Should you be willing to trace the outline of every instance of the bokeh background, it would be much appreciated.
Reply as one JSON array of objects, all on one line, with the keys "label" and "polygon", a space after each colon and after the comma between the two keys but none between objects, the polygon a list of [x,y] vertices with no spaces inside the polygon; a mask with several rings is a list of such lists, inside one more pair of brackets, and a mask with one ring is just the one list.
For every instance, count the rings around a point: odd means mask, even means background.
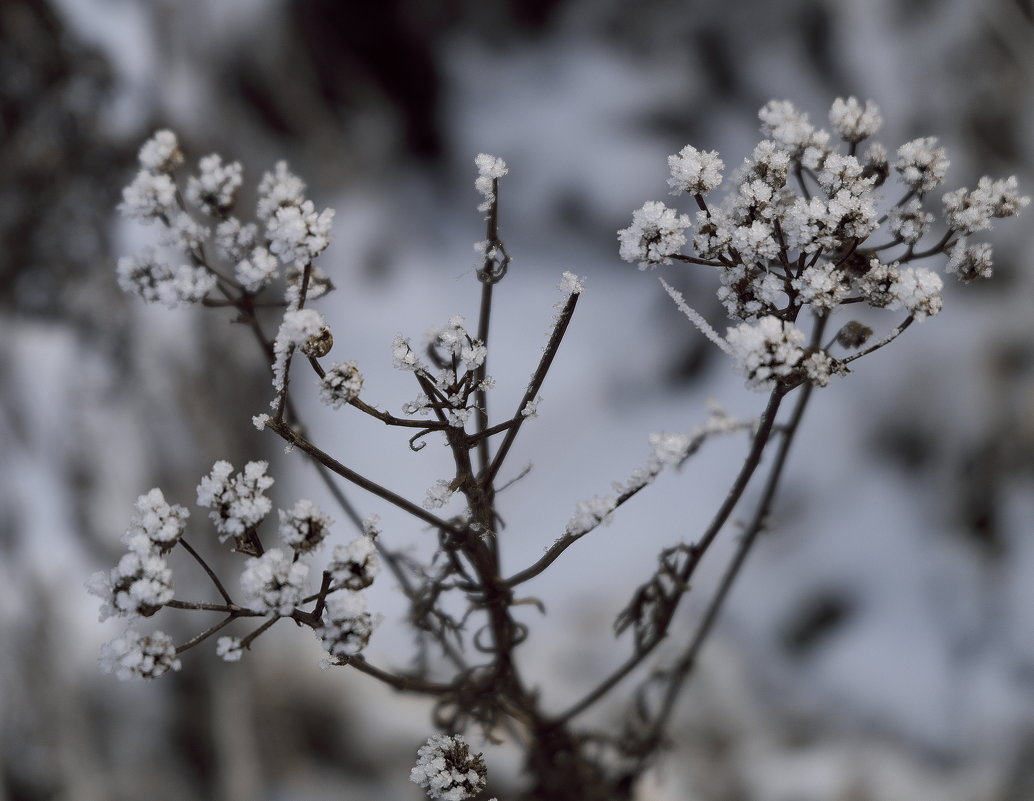
[{"label": "bokeh background", "polygon": [[[737,164],[757,142],[756,109],[770,98],[790,99],[821,123],[833,98],[853,94],[881,104],[885,145],[936,134],[952,156],[949,189],[1015,173],[1029,194],[1034,186],[1034,12],[1029,0],[643,0],[336,0],[3,0],[0,13],[0,799],[419,799],[406,779],[416,748],[431,732],[427,706],[344,670],[319,671],[319,647],[307,632],[280,626],[238,665],[224,665],[205,647],[185,654],[183,671],[147,685],[120,683],[96,669],[97,646],[119,631],[113,620],[101,625],[81,582],[115,562],[135,497],[155,485],[186,506],[214,459],[271,459],[279,507],[306,495],[331,508],[309,467],[249,424],[269,396],[265,368],[246,332],[215,311],[147,309],[118,292],[113,265],[148,236],[114,215],[140,143],[158,127],[174,128],[191,160],[213,151],[245,164],[246,187],[281,158],[306,179],[316,204],[337,209],[333,246],[320,261],[339,289],[320,304],[335,331],[335,358],[360,360],[370,401],[395,411],[415,392],[389,365],[394,332],[416,337],[456,313],[476,316],[473,242],[484,237],[472,159],[479,150],[505,157],[501,232],[513,259],[493,322],[494,408],[507,409],[520,395],[545,341],[563,269],[587,277],[587,288],[533,425],[526,426],[510,466],[533,470],[504,495],[506,563],[514,569],[531,561],[561,532],[578,499],[604,493],[646,459],[650,431],[687,431],[705,418],[712,398],[738,416],[758,415],[761,401],[672,306],[653,277],[618,261],[615,232],[644,201],[665,196],[666,156],[690,142]],[[1028,801],[1034,797],[1034,241],[1028,212],[994,230],[995,279],[965,288],[948,279],[944,311],[818,394],[793,455],[770,531],[756,550],[678,711],[671,751],[640,789],[641,798],[713,801]],[[534,634],[521,653],[530,676],[559,707],[626,654],[610,623],[666,545],[694,538],[713,511],[745,450],[742,438],[709,445],[526,587],[548,610],[526,609]],[[297,391],[318,442],[350,464],[417,500],[447,470],[445,449],[429,447],[416,456],[394,432],[319,410],[306,387]],[[372,598],[385,620],[370,646],[371,659],[404,668],[413,652],[398,595],[384,578]],[[381,513],[388,542],[425,552],[431,533],[354,491],[362,513]],[[690,632],[737,533],[730,525],[682,615],[679,632]],[[713,322],[722,320],[710,275],[665,271]],[[494,792],[505,798],[520,780],[516,753],[486,745]],[[622,684],[592,718],[601,727],[621,719],[630,687]],[[159,625],[185,640],[201,625],[166,612]],[[180,564],[176,594],[207,592]],[[193,512],[194,540],[205,540],[204,514]]]}]

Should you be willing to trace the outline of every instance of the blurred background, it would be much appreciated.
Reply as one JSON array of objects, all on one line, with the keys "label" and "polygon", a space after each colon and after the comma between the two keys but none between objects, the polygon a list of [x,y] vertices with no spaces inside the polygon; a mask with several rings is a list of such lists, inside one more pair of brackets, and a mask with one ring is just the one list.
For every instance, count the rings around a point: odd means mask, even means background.
[{"label": "blurred background", "polygon": [[[476,319],[475,242],[484,236],[472,156],[484,150],[509,162],[501,193],[501,235],[514,258],[493,319],[494,408],[509,415],[546,340],[562,270],[587,277],[587,288],[534,420],[518,441],[510,469],[533,468],[503,496],[505,562],[513,570],[533,561],[562,531],[578,500],[605,493],[648,458],[650,431],[687,431],[704,420],[712,398],[737,416],[758,416],[762,402],[673,307],[652,276],[618,260],[615,234],[645,200],[665,198],[666,156],[690,142],[737,165],[757,141],[756,111],[768,98],[791,99],[820,125],[833,98],[853,94],[882,106],[888,150],[915,136],[937,135],[953,160],[947,189],[1016,173],[1028,195],[1034,187],[1034,19],[1031,0],[741,0],[719,4],[681,0],[383,0],[374,4],[325,0],[5,0],[0,6],[0,704],[0,799],[419,799],[407,776],[417,748],[432,732],[425,703],[390,693],[357,672],[318,669],[320,649],[310,633],[281,625],[237,665],[222,664],[207,646],[185,653],[183,670],[146,685],[120,683],[96,669],[97,647],[120,631],[115,620],[102,624],[82,581],[116,562],[135,498],[153,486],[192,509],[195,485],[216,460],[271,459],[278,507],[310,496],[338,518],[338,542],[354,537],[302,457],[250,426],[270,395],[265,365],[246,332],[217,311],[146,308],[117,290],[114,263],[149,236],[113,213],[143,140],[161,126],[177,131],[190,164],[211,151],[244,163],[246,192],[281,158],[306,180],[316,205],[336,208],[334,242],[320,262],[338,288],[320,304],[335,333],[335,360],[358,359],[368,401],[396,413],[415,390],[390,368],[390,342],[397,330],[415,338],[457,312]],[[671,752],[640,789],[640,798],[712,801],[1028,801],[1034,797],[1034,243],[1030,212],[993,230],[995,278],[966,287],[947,277],[943,311],[817,394],[793,454],[770,530],[754,553],[679,708]],[[561,706],[628,653],[610,624],[666,545],[693,539],[713,513],[746,449],[742,437],[710,445],[526,586],[548,613],[525,612],[534,634],[520,655],[543,696]],[[316,406],[311,385],[296,390],[318,444],[415,501],[448,470],[443,447],[410,454],[404,436]],[[413,654],[398,595],[385,575],[371,596],[385,620],[370,646],[371,661],[404,668]],[[348,494],[364,513],[381,514],[387,543],[425,553],[430,533],[358,491]],[[737,535],[730,525],[690,597],[678,631],[690,633]],[[713,276],[670,268],[664,272],[720,328]],[[504,745],[485,748],[494,791],[505,798],[519,782],[519,758]],[[601,727],[621,719],[631,685],[620,685],[591,719]],[[166,610],[157,625],[184,641],[203,627],[191,615]],[[209,588],[177,563],[177,596],[203,598]],[[193,509],[191,536],[216,552],[202,512]],[[871,322],[886,331],[897,321],[876,314]]]}]

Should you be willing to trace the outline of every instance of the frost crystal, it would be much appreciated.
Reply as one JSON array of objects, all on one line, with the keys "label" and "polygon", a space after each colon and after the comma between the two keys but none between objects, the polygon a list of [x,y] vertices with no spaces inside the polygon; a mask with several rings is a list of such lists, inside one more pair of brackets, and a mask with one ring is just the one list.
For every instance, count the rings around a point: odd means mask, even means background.
[{"label": "frost crystal", "polygon": [[197,505],[211,509],[210,516],[220,534],[220,541],[225,541],[228,537],[242,535],[246,530],[255,526],[268,515],[272,507],[271,501],[263,494],[272,485],[275,479],[265,474],[269,464],[264,461],[249,462],[242,472],[234,474],[232,464],[221,459],[213,465],[210,475],[203,478],[197,488]]},{"label": "frost crystal", "polygon": [[304,264],[313,260],[329,246],[329,235],[335,210],[325,209],[317,215],[313,202],[307,200],[298,205],[281,205],[267,221],[266,232],[270,251],[278,256],[284,264]]},{"label": "frost crystal", "polygon": [[243,258],[235,265],[235,278],[246,291],[256,293],[273,281],[277,274],[278,268],[277,259],[264,247],[255,247],[248,258]]},{"label": "frost crystal", "polygon": [[423,503],[424,508],[430,510],[440,508],[446,504],[451,498],[455,491],[450,482],[445,480],[439,479],[432,487],[427,490],[425,499]]},{"label": "frost crystal", "polygon": [[576,504],[576,511],[566,525],[565,531],[568,535],[575,536],[581,535],[601,524],[610,523],[611,515],[616,506],[617,499],[613,496],[596,496],[588,500],[579,500]]},{"label": "frost crystal", "polygon": [[955,274],[959,280],[967,282],[978,278],[987,278],[992,275],[993,269],[992,246],[987,243],[979,243],[968,247],[963,239],[956,242],[949,251],[949,258],[946,268],[947,272]]},{"label": "frost crystal", "polygon": [[282,161],[276,163],[274,173],[266,173],[258,186],[259,198],[257,208],[257,217],[263,221],[268,221],[281,206],[300,206],[304,201],[305,184],[300,178],[289,171],[286,162]]},{"label": "frost crystal", "polygon": [[326,372],[323,378],[319,380],[320,394],[321,401],[332,408],[336,409],[348,404],[353,400],[358,397],[363,385],[363,377],[359,370],[356,362],[350,361],[344,363],[332,365]]},{"label": "frost crystal", "polygon": [[581,294],[584,290],[585,279],[578,276],[566,270],[562,275],[559,287],[560,291],[569,294]]},{"label": "frost crystal", "polygon": [[296,561],[279,549],[270,549],[260,557],[250,558],[240,580],[241,587],[251,606],[255,611],[287,616],[300,604],[305,594],[309,568],[304,562]]},{"label": "frost crystal", "polygon": [[478,794],[487,785],[487,772],[482,753],[472,754],[462,735],[436,735],[429,738],[427,744],[418,749],[416,766],[411,770],[410,780],[425,789],[429,798],[447,801],[463,801]]},{"label": "frost crystal", "polygon": [[649,201],[633,213],[632,225],[618,232],[621,259],[631,262],[637,262],[640,269],[659,264],[671,264],[671,256],[676,255],[686,243],[686,238],[683,232],[690,224],[690,218],[684,214],[679,214],[658,201]]},{"label": "frost crystal", "polygon": [[478,210],[486,213],[497,200],[493,188],[493,182],[506,175],[508,171],[507,165],[503,159],[484,153],[479,153],[475,158],[475,165],[478,171],[478,176],[475,182],[475,189],[484,197],[484,201],[478,206]]},{"label": "frost crystal", "polygon": [[678,195],[684,192],[692,194],[703,194],[716,188],[721,184],[724,164],[716,151],[700,151],[688,144],[676,155],[668,156],[668,163],[671,176],[667,181],[673,195]]},{"label": "frost crystal", "polygon": [[102,646],[100,660],[101,669],[106,673],[114,673],[119,680],[142,679],[155,679],[170,670],[180,670],[181,664],[176,657],[175,646],[170,636],[160,631],[156,631],[149,635],[143,635],[131,629],[120,636]]},{"label": "frost crystal", "polygon": [[308,553],[319,549],[333,524],[331,518],[322,512],[309,500],[301,499],[288,511],[278,509],[280,537],[285,544],[299,552]]},{"label": "frost crystal", "polygon": [[130,184],[123,189],[123,201],[118,208],[125,217],[139,220],[146,223],[161,218],[169,218],[177,211],[176,200],[176,187],[172,178],[164,173],[155,173],[142,169]]},{"label": "frost crystal", "polygon": [[903,306],[919,321],[929,316],[935,315],[942,309],[942,299],[940,293],[944,283],[936,273],[926,268],[901,268],[894,291],[896,302]]},{"label": "frost crystal", "polygon": [[361,652],[366,646],[378,621],[367,610],[366,597],[357,592],[345,591],[333,595],[327,598],[323,624],[314,630],[330,655],[335,657],[352,656]]},{"label": "frost crystal", "polygon": [[380,565],[373,536],[369,534],[357,538],[346,545],[339,545],[334,548],[331,561],[327,569],[331,574],[336,586],[355,591],[363,589],[371,585],[379,571]]},{"label": "frost crystal", "polygon": [[124,292],[137,295],[146,302],[157,302],[171,309],[201,302],[216,285],[216,276],[204,268],[182,265],[175,269],[157,260],[152,249],[145,249],[138,255],[119,258],[117,269],[117,279],[120,287]]}]

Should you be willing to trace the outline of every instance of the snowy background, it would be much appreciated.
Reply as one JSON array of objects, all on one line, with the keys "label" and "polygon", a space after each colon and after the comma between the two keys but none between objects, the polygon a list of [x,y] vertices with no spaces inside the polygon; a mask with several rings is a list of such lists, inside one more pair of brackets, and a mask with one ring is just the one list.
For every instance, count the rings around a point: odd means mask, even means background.
[{"label": "snowy background", "polygon": [[[245,164],[246,187],[282,157],[306,180],[317,205],[336,208],[334,243],[320,261],[339,289],[320,304],[336,335],[334,357],[361,363],[367,400],[395,412],[414,395],[411,381],[390,369],[390,341],[398,330],[413,338],[457,313],[476,318],[473,242],[484,238],[472,156],[481,150],[506,158],[500,229],[513,260],[493,317],[494,409],[515,404],[546,340],[563,270],[587,277],[587,291],[509,469],[534,468],[503,496],[505,565],[525,566],[560,534],[577,500],[604,493],[648,457],[650,431],[687,431],[705,419],[711,398],[737,416],[759,415],[762,401],[674,308],[655,279],[618,260],[615,232],[644,201],[665,197],[666,156],[690,142],[737,164],[757,142],[756,109],[770,98],[791,99],[821,124],[833,98],[853,94],[881,104],[888,148],[916,136],[937,135],[953,160],[948,189],[1015,173],[1028,195],[1034,185],[1034,12],[1025,0],[707,2],[589,0],[348,2],[249,0],[6,0],[0,7],[0,238],[0,799],[300,799],[420,798],[406,779],[416,748],[431,732],[423,703],[393,696],[357,673],[318,670],[319,646],[307,632],[280,627],[238,665],[222,664],[204,647],[185,654],[183,671],[146,686],[119,683],[96,670],[97,647],[118,631],[81,587],[88,574],[113,564],[136,496],[155,485],[186,506],[214,460],[272,459],[278,506],[305,495],[325,504],[313,471],[249,424],[270,393],[255,345],[225,315],[142,307],[117,291],[113,265],[140,242],[140,231],[113,215],[139,145],[158,126],[176,129],[191,159],[215,151]],[[795,448],[770,530],[755,551],[683,701],[672,748],[641,797],[709,801],[1027,801],[1034,796],[1034,277],[1029,212],[994,231],[996,278],[978,286],[946,285],[945,310],[816,395]],[[746,449],[738,437],[710,444],[677,474],[667,475],[525,588],[549,613],[525,612],[534,634],[520,658],[558,707],[623,658],[628,644],[611,638],[612,618],[651,571],[660,547],[696,537],[713,513]],[[298,389],[317,443],[415,501],[447,470],[444,447],[410,454],[404,438],[376,423],[318,409],[311,386]],[[387,618],[369,648],[372,661],[403,666],[410,653],[397,593],[383,580],[370,600]],[[420,548],[429,535],[384,504],[351,492],[364,514],[380,513],[388,541]],[[689,633],[736,536],[728,527],[678,623]],[[722,320],[710,275],[665,271],[714,323]],[[519,766],[502,747],[486,754],[502,798]],[[160,625],[185,640],[196,621],[165,612]],[[620,686],[598,720],[620,716]]]}]

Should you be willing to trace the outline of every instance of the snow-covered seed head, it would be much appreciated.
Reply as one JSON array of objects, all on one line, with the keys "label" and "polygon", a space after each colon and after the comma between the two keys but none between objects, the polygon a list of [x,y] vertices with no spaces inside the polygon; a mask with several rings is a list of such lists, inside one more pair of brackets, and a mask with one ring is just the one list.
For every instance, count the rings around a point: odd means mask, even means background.
[{"label": "snow-covered seed head", "polygon": [[359,370],[356,362],[350,361],[333,365],[319,382],[320,390],[320,397],[322,402],[335,409],[347,404],[359,396],[363,383],[363,377]]},{"label": "snow-covered seed head", "polygon": [[127,630],[124,634],[102,646],[99,662],[104,673],[114,672],[118,680],[143,679],[154,679],[171,670],[180,670],[181,663],[176,657],[176,651],[172,638],[161,631],[156,631],[149,635],[143,635],[133,630]]},{"label": "snow-covered seed head", "polygon": [[328,569],[336,586],[356,591],[363,589],[371,585],[379,570],[380,564],[373,537],[365,534],[346,545],[335,546]]},{"label": "snow-covered seed head", "polygon": [[482,753],[472,754],[468,745],[461,735],[435,735],[428,739],[427,743],[418,750],[418,759],[410,775],[410,780],[425,789],[429,798],[447,801],[462,801],[478,794],[487,785],[487,771]]}]

